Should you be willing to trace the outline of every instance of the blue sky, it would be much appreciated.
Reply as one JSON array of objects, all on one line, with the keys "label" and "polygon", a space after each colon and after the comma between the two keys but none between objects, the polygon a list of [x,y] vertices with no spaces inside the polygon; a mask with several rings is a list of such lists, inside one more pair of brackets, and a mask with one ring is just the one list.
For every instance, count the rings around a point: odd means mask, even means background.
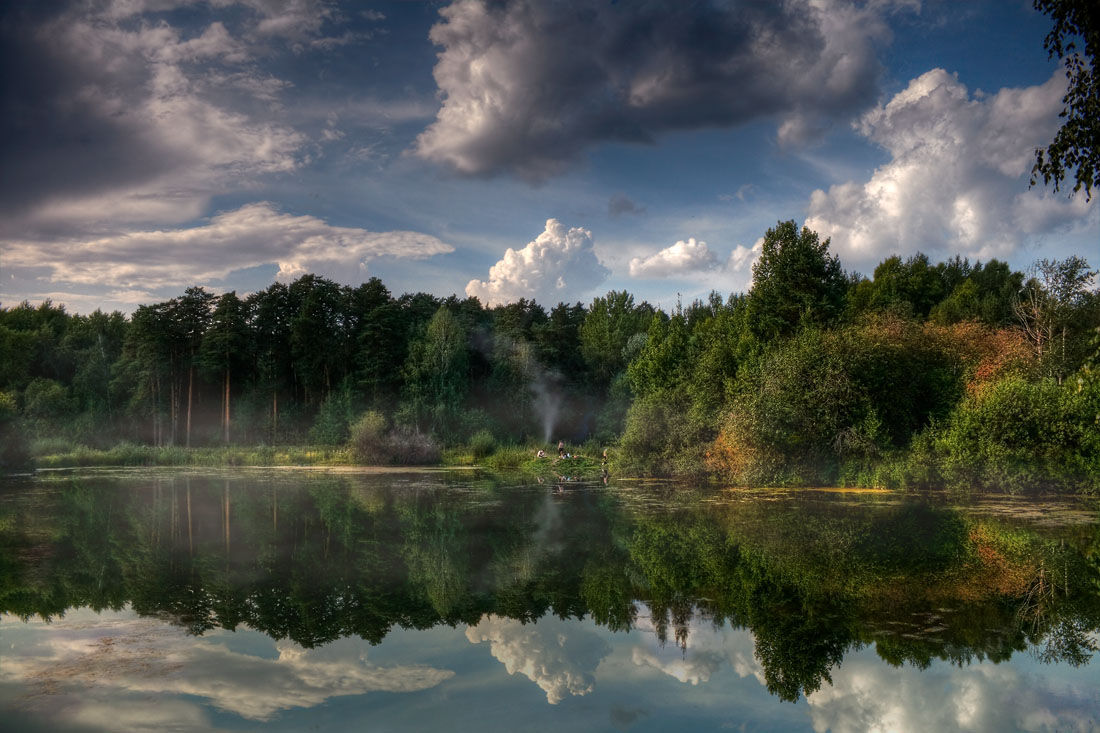
[{"label": "blue sky", "polygon": [[1022,269],[1036,259],[1080,255],[1100,266],[1099,204],[1027,186],[1034,148],[1049,142],[1058,124],[1065,78],[1041,46],[1050,23],[1022,0],[978,2],[794,0],[786,2],[579,2],[331,3],[318,0],[118,0],[9,7],[0,12],[5,176],[0,186],[0,303],[51,298],[76,312],[133,307],[175,296],[190,284],[243,294],[311,271],[350,285],[378,275],[394,291],[470,294],[492,304],[531,296],[548,306],[623,288],[658,304],[747,289],[760,237],[779,220],[795,219],[828,237],[846,269],[869,274],[884,257],[924,252],[937,261],[957,254],[984,261],[996,256]]}]

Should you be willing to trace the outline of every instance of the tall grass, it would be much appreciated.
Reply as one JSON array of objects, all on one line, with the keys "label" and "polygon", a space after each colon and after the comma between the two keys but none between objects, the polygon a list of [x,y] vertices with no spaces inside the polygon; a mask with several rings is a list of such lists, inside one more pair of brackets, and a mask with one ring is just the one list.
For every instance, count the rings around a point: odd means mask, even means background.
[{"label": "tall grass", "polygon": [[57,444],[37,446],[41,449],[34,456],[35,465],[40,468],[92,467],[108,466],[267,466],[290,465],[346,465],[352,463],[350,452],[343,448],[282,446],[232,446],[216,448],[187,448],[176,446],[150,446],[124,442],[108,449],[95,449],[80,445],[61,446]]}]

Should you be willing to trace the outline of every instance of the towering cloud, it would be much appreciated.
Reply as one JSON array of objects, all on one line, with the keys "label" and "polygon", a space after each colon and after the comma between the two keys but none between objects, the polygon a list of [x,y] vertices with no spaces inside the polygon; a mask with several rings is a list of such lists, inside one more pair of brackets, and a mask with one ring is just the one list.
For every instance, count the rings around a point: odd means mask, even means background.
[{"label": "towering cloud", "polygon": [[601,660],[611,652],[610,645],[590,630],[577,630],[574,626],[548,616],[533,624],[495,616],[487,615],[475,626],[468,626],[465,637],[472,643],[488,642],[493,656],[504,664],[509,674],[522,674],[535,683],[544,691],[550,704],[557,704],[569,695],[582,696],[592,691],[595,684],[595,671]]},{"label": "towering cloud", "polygon": [[443,103],[436,121],[417,140],[416,153],[465,174],[484,175],[507,172],[538,181],[560,172],[580,151],[599,141],[649,142],[662,132],[735,125],[770,115],[780,118],[780,141],[797,143],[815,135],[837,119],[846,119],[872,102],[880,69],[874,44],[890,39],[878,2],[862,6],[831,0],[792,0],[788,2],[592,3],[584,0],[491,2],[484,0],[459,0],[441,11],[442,20],[431,29],[431,40],[442,48],[434,73]]},{"label": "towering cloud", "polygon": [[610,271],[601,265],[594,252],[591,231],[576,227],[568,229],[556,219],[546,221],[545,231],[521,250],[507,249],[502,259],[490,268],[488,281],[471,280],[464,291],[489,305],[503,304],[523,298],[534,299],[549,305],[582,297],[605,280]]},{"label": "towering cloud", "polygon": [[832,247],[848,266],[872,267],[887,252],[913,253],[920,250],[936,258],[959,253],[983,259],[1008,256],[1032,235],[1045,233],[1085,217],[1097,204],[1086,204],[1082,197],[1070,200],[1026,187],[1035,147],[1050,139],[1057,124],[1065,83],[1060,71],[1042,85],[1023,88],[1006,88],[991,96],[970,93],[955,76],[937,68],[913,80],[887,103],[870,110],[858,123],[858,131],[891,153],[891,160],[877,169],[866,183],[849,182],[813,192],[805,225],[832,240]]}]

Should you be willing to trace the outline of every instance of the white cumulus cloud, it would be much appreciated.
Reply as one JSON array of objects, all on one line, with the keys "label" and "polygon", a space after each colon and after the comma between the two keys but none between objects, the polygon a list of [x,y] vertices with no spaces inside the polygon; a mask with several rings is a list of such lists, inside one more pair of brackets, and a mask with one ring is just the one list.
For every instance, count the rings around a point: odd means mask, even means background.
[{"label": "white cumulus cloud", "polygon": [[705,242],[690,238],[676,243],[648,257],[637,257],[630,260],[629,269],[631,277],[642,278],[659,278],[711,270],[718,266],[718,261]]},{"label": "white cumulus cloud", "polygon": [[961,668],[937,661],[927,670],[887,666],[867,652],[848,655],[844,664],[832,670],[833,682],[806,697],[815,732],[967,730],[986,731],[1021,730],[1092,730],[1096,722],[1083,702],[1093,697],[1093,691],[1083,680],[1074,682],[1024,674],[1018,666],[977,663]]},{"label": "white cumulus cloud", "polygon": [[490,268],[488,281],[470,280],[465,289],[466,295],[479,298],[486,305],[497,305],[515,301],[521,298],[534,299],[544,304],[549,305],[582,297],[605,280],[610,272],[597,259],[593,246],[594,242],[591,231],[576,227],[567,229],[558,219],[548,219],[543,232],[521,249],[508,248],[502,259]]},{"label": "white cumulus cloud", "polygon": [[611,652],[611,646],[592,631],[577,631],[576,626],[548,616],[533,624],[525,624],[516,620],[487,615],[476,625],[467,628],[466,637],[472,643],[489,642],[491,654],[504,665],[510,675],[521,674],[537,684],[546,693],[549,704],[557,704],[568,695],[585,695],[593,690],[595,682],[594,673],[601,660]]},{"label": "white cumulus cloud", "polygon": [[739,273],[749,271],[761,255],[764,238],[760,236],[751,248],[743,245],[738,245],[731,253],[726,263],[726,269],[731,272]]},{"label": "white cumulus cloud", "polygon": [[891,153],[891,160],[877,169],[866,183],[848,182],[812,193],[805,225],[827,239],[848,267],[870,268],[887,253],[911,254],[920,250],[935,258],[959,253],[975,258],[1008,257],[1032,237],[1083,222],[1096,208],[1096,203],[1086,204],[1083,197],[1069,199],[1026,188],[1035,148],[1050,141],[1057,126],[1066,82],[1059,71],[1042,85],[1023,88],[1005,88],[993,95],[972,94],[954,75],[936,68],[911,81],[907,88],[863,116],[856,127],[862,134]]},{"label": "white cumulus cloud", "polygon": [[686,655],[680,658],[662,659],[652,651],[637,647],[632,650],[632,661],[636,666],[645,667],[652,667],[659,670],[683,683],[689,683],[695,685],[708,682],[711,676],[718,671],[727,660],[715,652],[694,653],[689,659]]}]

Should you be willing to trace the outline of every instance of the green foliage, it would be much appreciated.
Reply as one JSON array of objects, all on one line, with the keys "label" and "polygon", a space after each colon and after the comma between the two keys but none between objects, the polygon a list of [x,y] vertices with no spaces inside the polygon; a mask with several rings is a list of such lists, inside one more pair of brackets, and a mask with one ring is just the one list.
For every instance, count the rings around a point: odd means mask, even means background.
[{"label": "green foliage", "polygon": [[704,453],[713,437],[710,425],[692,419],[691,413],[683,409],[678,402],[659,397],[649,397],[636,400],[628,411],[617,457],[619,466],[632,473],[660,476],[703,476],[706,472]]},{"label": "green foliage", "polygon": [[[1057,192],[1068,174],[1074,177],[1073,193],[1085,189],[1086,201],[1090,200],[1093,187],[1100,184],[1100,71],[1096,68],[1100,49],[1100,12],[1091,0],[1034,0],[1034,7],[1052,18],[1054,26],[1043,42],[1050,58],[1056,57],[1064,61],[1069,84],[1063,99],[1064,108],[1060,116],[1065,120],[1048,147],[1036,149],[1036,161],[1031,174],[1031,185],[1035,185],[1039,176]],[[1083,44],[1083,49],[1078,48],[1078,38]]]},{"label": "green foliage", "polygon": [[1079,366],[1087,354],[1085,333],[1100,321],[1100,300],[1088,288],[1096,273],[1090,270],[1087,261],[1079,257],[1072,256],[1061,261],[1043,259],[1036,262],[1028,271],[1028,277],[1013,303],[1014,311],[1038,358],[1048,375],[1060,380]]},{"label": "green foliage", "polygon": [[[484,462],[487,467],[495,469],[520,469],[525,467],[530,461],[534,460],[537,450],[528,446],[502,446],[495,449],[493,453],[487,456]],[[546,463],[551,459],[541,459]]]},{"label": "green foliage", "polygon": [[[23,389],[29,381],[35,364],[35,334],[29,331],[15,330],[0,322],[0,353],[3,357],[0,361],[0,384],[9,389]],[[10,311],[3,314],[10,315]]]},{"label": "green foliage", "polygon": [[578,332],[580,352],[588,366],[590,378],[600,386],[609,385],[615,377],[625,369],[629,360],[628,344],[635,334],[644,333],[655,310],[646,303],[635,306],[633,296],[625,291],[611,291],[605,296],[594,299]]},{"label": "green foliage", "polygon": [[387,421],[384,415],[377,411],[367,411],[351,426],[349,443],[354,459],[358,462],[371,465],[388,463]]},{"label": "green foliage", "polygon": [[971,489],[985,488],[1011,491],[1065,488],[1094,492],[1100,489],[1100,386],[1095,383],[1068,383],[1061,385],[1050,379],[1031,383],[1011,376],[964,400],[935,435],[935,449],[944,478],[951,485]]},{"label": "green foliage", "polygon": [[610,443],[615,441],[622,433],[628,411],[632,402],[632,396],[625,373],[620,373],[612,381],[608,389],[606,398],[596,414],[592,436],[601,443]]},{"label": "green foliage", "polygon": [[412,344],[405,368],[405,380],[406,400],[416,426],[423,426],[440,435],[447,433],[456,426],[468,386],[468,371],[467,332],[460,320],[445,306],[440,306],[428,324],[423,337]]},{"label": "green foliage", "polygon": [[927,256],[918,253],[903,262],[899,256],[890,256],[875,268],[872,280],[863,280],[857,283],[849,297],[849,308],[856,312],[889,310],[911,316],[927,317],[932,307],[942,300],[945,286],[944,279],[929,262]]},{"label": "green foliage", "polygon": [[[1100,301],[1085,260],[1039,261],[1028,278],[996,260],[972,264],[958,257],[934,265],[924,255],[883,260],[870,279],[846,275],[815,233],[782,221],[767,233],[749,295],[711,296],[666,315],[618,290],[594,299],[590,307],[560,303],[549,311],[528,299],[488,309],[472,298],[438,298],[421,292],[394,297],[376,277],[352,289],[311,274],[242,299],[230,292],[216,298],[197,287],[167,301],[138,307],[129,320],[120,313],[73,316],[49,302],[0,310],[0,389],[15,402],[5,434],[54,437],[93,455],[121,442],[152,446],[251,444],[343,446],[352,436],[353,421],[366,408],[391,417],[398,426],[376,436],[371,462],[434,463],[443,444],[467,461],[521,464],[501,443],[596,439],[602,446],[619,444],[617,468],[642,474],[699,476],[710,470],[739,483],[823,484],[923,487],[961,485],[966,458],[1001,467],[987,475],[1028,487],[1091,487],[1091,446],[1081,437],[1099,414],[1028,396],[1031,423],[1045,414],[1061,427],[1051,439],[998,449],[1003,433],[970,423],[992,384],[1012,378],[1034,390],[1040,375],[1072,387],[1095,383]],[[226,461],[251,460],[245,453],[226,451]],[[20,436],[7,440],[19,454]],[[320,460],[295,452],[304,463]]]},{"label": "green foliage", "polygon": [[848,285],[837,257],[828,253],[829,240],[821,242],[816,233],[804,227],[799,231],[794,221],[780,222],[765,234],[760,257],[753,266],[753,280],[748,302],[748,317],[752,330],[760,340],[767,341],[792,334],[799,325],[820,325],[832,323],[842,312]]},{"label": "green foliage", "polygon": [[27,387],[23,395],[24,413],[30,418],[40,420],[51,420],[65,416],[75,411],[75,405],[69,394],[69,390],[63,385],[53,380],[38,378],[31,382]]},{"label": "green foliage", "polygon": [[18,417],[18,410],[14,394],[0,391],[0,470],[7,470],[26,466],[30,462],[29,449],[25,435],[25,431],[20,424]]},{"label": "green foliage", "polygon": [[106,466],[193,466],[214,467],[237,466],[285,466],[346,465],[352,462],[350,453],[342,448],[325,448],[292,446],[278,447],[261,445],[249,447],[233,446],[213,448],[187,448],[180,446],[156,446],[123,442],[104,450],[64,441],[37,441],[31,445],[34,453],[33,462],[38,468],[60,468]]},{"label": "green foliage", "polygon": [[911,437],[933,419],[947,414],[961,395],[961,367],[954,355],[929,339],[922,328],[909,321],[886,317],[833,331],[805,330],[746,365],[740,374],[723,430],[725,451],[733,453],[725,469],[738,481],[750,484],[809,484],[836,481],[841,461],[871,462],[891,448],[905,448]]},{"label": "green foliage", "polygon": [[350,427],[350,437],[348,442],[352,458],[359,463],[369,465],[428,465],[437,464],[441,457],[441,447],[426,434],[418,433],[404,426],[397,426],[388,430],[388,421],[384,415],[377,411],[367,411]]},{"label": "green foliage", "polygon": [[944,267],[943,278],[948,295],[931,309],[929,316],[933,322],[946,325],[967,321],[979,321],[990,326],[1006,326],[1015,323],[1016,317],[1013,308],[1013,302],[1023,283],[1023,275],[1010,269],[1007,263],[993,259],[983,266],[979,261],[971,267],[965,260],[960,262],[956,259]]},{"label": "green foliage", "polygon": [[470,438],[469,445],[474,462],[480,461],[493,454],[497,448],[496,441],[491,431],[483,429],[477,432]]},{"label": "green foliage", "polygon": [[[548,377],[537,356],[536,347],[518,332],[512,330],[511,334],[495,334],[492,339],[493,346],[489,358],[489,375],[486,381],[487,405],[492,412],[494,422],[502,426],[505,433],[521,437],[533,431],[536,390],[537,383],[547,381]],[[473,430],[463,431],[470,434],[480,429],[475,426]],[[466,424],[471,425],[478,421],[466,419]]]},{"label": "green foliage", "polygon": [[293,312],[289,320],[289,339],[294,375],[304,388],[307,402],[332,389],[339,382],[341,371],[346,366],[342,346],[344,333],[341,319],[344,303],[344,290],[334,282],[314,275],[306,275],[291,283],[287,295]]},{"label": "green foliage", "polygon": [[580,345],[580,329],[587,316],[586,308],[580,303],[572,305],[560,303],[551,310],[546,322],[533,324],[532,335],[546,366],[555,372],[561,374],[565,381],[578,386],[583,380],[585,375],[585,362]]},{"label": "green foliage", "polygon": [[669,395],[676,390],[689,372],[688,363],[691,357],[689,346],[689,333],[686,320],[682,315],[675,315],[670,319],[658,313],[652,319],[646,336],[636,354],[629,362],[627,377],[633,394],[641,398]]},{"label": "green foliage", "polygon": [[326,397],[322,403],[309,433],[309,438],[311,442],[322,445],[340,445],[348,440],[350,428],[354,413],[354,407],[350,390],[342,389],[333,392]]}]

